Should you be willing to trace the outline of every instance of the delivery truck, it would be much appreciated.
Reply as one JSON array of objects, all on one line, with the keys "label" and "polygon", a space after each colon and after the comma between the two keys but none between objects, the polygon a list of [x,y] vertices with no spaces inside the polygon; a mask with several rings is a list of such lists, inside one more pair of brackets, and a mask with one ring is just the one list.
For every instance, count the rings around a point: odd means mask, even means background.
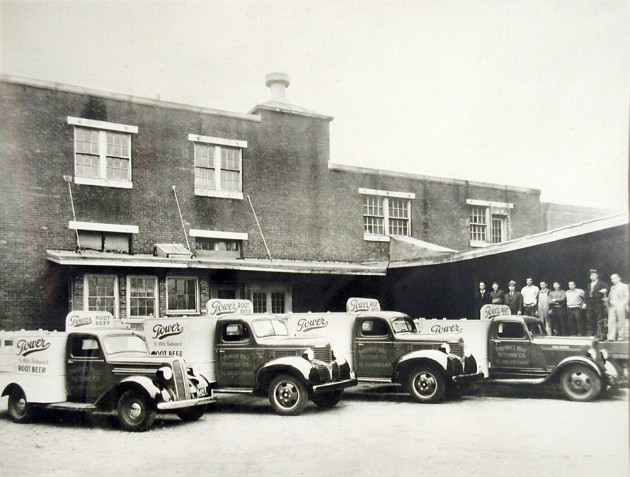
[{"label": "delivery truck", "polygon": [[481,320],[450,320],[420,319],[416,321],[419,332],[427,336],[439,336],[446,333],[462,336],[478,363],[486,381],[514,384],[557,384],[568,399],[576,401],[590,401],[605,393],[612,393],[618,385],[619,374],[608,358],[608,353],[594,337],[547,336],[543,322],[537,318],[521,315],[512,315],[508,305],[484,305],[481,309]]},{"label": "delivery truck", "polygon": [[460,336],[441,336],[419,335],[412,319],[406,314],[394,311],[381,311],[378,300],[362,298],[349,298],[346,304],[346,312],[324,312],[292,313],[280,315],[286,323],[290,333],[296,336],[322,336],[329,340],[335,350],[349,362],[360,383],[389,383],[403,386],[417,403],[438,403],[447,392],[459,392],[461,387],[482,378],[474,357],[466,352],[464,341]]},{"label": "delivery truck", "polygon": [[0,331],[0,390],[3,396],[8,396],[8,417],[19,424],[30,421],[38,410],[45,409],[80,411],[96,414],[115,415],[120,426],[127,431],[145,431],[151,427],[158,412],[173,412],[184,420],[197,420],[205,413],[207,404],[215,401],[208,382],[201,376],[196,374],[180,357],[155,357],[150,355],[144,336],[125,327],[108,312],[74,311],[66,316],[66,332],[40,330]]},{"label": "delivery truck", "polygon": [[357,381],[348,364],[340,355],[336,358],[327,339],[308,337],[290,337],[285,325],[275,316],[268,314],[254,314],[252,301],[247,300],[212,299],[207,304],[205,317],[169,317],[144,320],[143,329],[152,355],[162,357],[178,357],[186,359],[195,370],[209,381],[214,393],[244,393],[267,396],[274,411],[281,415],[299,415],[310,400],[319,407],[326,408],[335,406],[341,399],[345,388],[356,385]]}]

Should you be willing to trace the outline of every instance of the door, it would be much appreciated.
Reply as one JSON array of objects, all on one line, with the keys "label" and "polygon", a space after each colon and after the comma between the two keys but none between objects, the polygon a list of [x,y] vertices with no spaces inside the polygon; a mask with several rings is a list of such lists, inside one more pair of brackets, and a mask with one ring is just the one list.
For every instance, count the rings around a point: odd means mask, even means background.
[{"label": "door", "polygon": [[255,373],[258,361],[252,335],[248,324],[240,321],[228,321],[220,324],[217,335],[217,377],[220,388],[252,388],[255,383]]},{"label": "door", "polygon": [[357,377],[369,378],[388,379],[392,379],[392,373],[394,354],[394,348],[392,334],[388,324],[384,319],[378,318],[359,318],[355,326],[355,340],[356,352],[355,357]]},{"label": "door", "polygon": [[519,321],[502,321],[494,323],[490,336],[489,353],[491,366],[489,371],[492,376],[497,377],[523,377],[528,376],[533,372],[532,359],[532,347],[531,338],[523,323]]},{"label": "door", "polygon": [[111,373],[105,360],[98,338],[93,335],[79,334],[69,336],[67,347],[66,378],[68,393],[68,400],[87,403],[96,401],[109,386]]}]

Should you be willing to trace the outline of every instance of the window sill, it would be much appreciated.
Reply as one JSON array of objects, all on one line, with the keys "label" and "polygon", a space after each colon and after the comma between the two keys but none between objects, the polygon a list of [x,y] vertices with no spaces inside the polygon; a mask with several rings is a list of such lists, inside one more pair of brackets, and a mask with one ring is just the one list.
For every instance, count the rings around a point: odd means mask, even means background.
[{"label": "window sill", "polygon": [[199,316],[201,312],[194,310],[184,310],[180,311],[168,310],[166,312],[167,317],[169,316],[186,317],[190,315],[191,316]]},{"label": "window sill", "polygon": [[471,240],[469,244],[471,247],[475,247],[479,248],[488,247],[492,245],[491,243],[479,241],[473,241]]},{"label": "window sill", "polygon": [[95,186],[116,188],[131,189],[133,188],[133,183],[129,181],[119,181],[88,178],[74,176],[74,184],[85,185],[91,185]]},{"label": "window sill", "polygon": [[364,232],[364,241],[379,242],[390,242],[390,236],[371,234],[365,234]]},{"label": "window sill", "polygon": [[195,189],[195,195],[199,196],[230,199],[243,200],[243,193],[235,191],[209,191],[205,190]]}]

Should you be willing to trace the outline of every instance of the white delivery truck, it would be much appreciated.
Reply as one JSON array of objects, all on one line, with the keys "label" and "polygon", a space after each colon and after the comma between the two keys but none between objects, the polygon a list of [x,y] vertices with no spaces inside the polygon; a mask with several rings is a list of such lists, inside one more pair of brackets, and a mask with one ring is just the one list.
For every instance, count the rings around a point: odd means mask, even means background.
[{"label": "white delivery truck", "polygon": [[0,393],[8,398],[8,417],[18,423],[30,421],[37,409],[49,409],[81,411],[97,414],[115,414],[121,427],[130,431],[144,431],[151,427],[158,412],[175,412],[182,420],[195,420],[202,416],[208,403],[214,402],[208,382],[188,368],[182,358],[172,357],[157,358],[150,356],[145,339],[142,335],[126,328],[108,312],[75,311],[67,315],[65,332],[39,330],[23,331],[0,331]]},{"label": "white delivery truck", "polygon": [[419,332],[427,336],[436,336],[457,334],[462,337],[476,358],[487,381],[515,384],[521,383],[536,384],[558,383],[567,398],[578,401],[591,401],[605,391],[614,391],[618,382],[618,373],[608,358],[608,354],[594,337],[547,336],[542,321],[534,317],[512,314],[507,305],[484,305],[481,309],[481,320],[452,320],[418,319],[417,324]]},{"label": "white delivery truck", "polygon": [[200,374],[206,377],[215,393],[251,393],[268,396],[271,405],[275,412],[282,415],[298,415],[311,399],[317,406],[325,408],[332,407],[340,401],[344,389],[358,383],[347,362],[342,358],[335,359],[330,343],[326,339],[310,337],[290,337],[285,325],[275,316],[267,314],[254,314],[252,301],[245,300],[223,300],[213,299],[207,303],[207,317],[158,318],[144,320],[144,332],[152,355],[163,357],[183,357]]},{"label": "white delivery truck", "polygon": [[373,299],[351,298],[346,303],[346,312],[296,313],[280,315],[286,323],[290,333],[297,336],[323,336],[329,340],[335,350],[349,362],[359,382],[376,383],[390,383],[403,385],[416,402],[433,403],[441,400],[446,391],[454,392],[468,383],[482,378],[474,358],[465,352],[464,341],[458,336],[441,336],[419,335],[411,318],[403,313],[392,311],[381,311],[379,302]]}]

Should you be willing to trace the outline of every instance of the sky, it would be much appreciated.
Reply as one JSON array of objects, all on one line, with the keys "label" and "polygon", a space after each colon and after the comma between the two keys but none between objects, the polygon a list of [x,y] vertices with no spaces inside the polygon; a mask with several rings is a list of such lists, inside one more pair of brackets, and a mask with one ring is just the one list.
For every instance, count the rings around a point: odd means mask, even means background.
[{"label": "sky", "polygon": [[630,16],[626,0],[510,0],[420,1],[347,0],[113,1],[0,1],[0,73],[235,112],[245,112],[270,99],[264,75],[280,70],[292,79],[286,95],[295,104],[331,117],[331,163],[540,189],[542,201],[624,210],[628,207]]}]

